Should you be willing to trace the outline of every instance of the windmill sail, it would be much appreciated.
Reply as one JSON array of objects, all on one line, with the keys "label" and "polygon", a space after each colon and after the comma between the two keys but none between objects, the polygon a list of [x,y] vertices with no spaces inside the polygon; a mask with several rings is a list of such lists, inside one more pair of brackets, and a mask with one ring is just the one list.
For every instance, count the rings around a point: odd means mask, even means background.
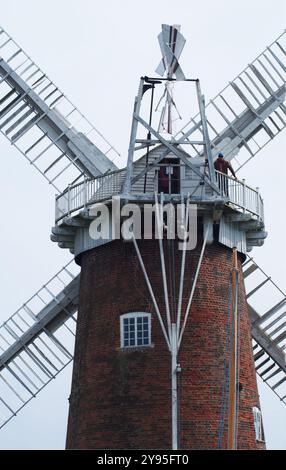
[{"label": "windmill sail", "polygon": [[71,362],[73,355],[79,283],[78,267],[71,261],[54,276],[31,298],[16,312],[0,326],[0,429],[21,409],[34,397]]},{"label": "windmill sail", "polygon": [[2,28],[0,28],[0,129],[2,133],[44,177],[47,181],[60,191],[73,181],[78,179],[83,175],[92,177],[117,168],[113,160],[119,161],[120,155],[95,127],[88,121],[63,93]]},{"label": "windmill sail", "polygon": [[[225,157],[228,161],[234,158],[240,153],[237,163],[237,171],[241,168],[259,152],[268,143],[285,128],[286,122],[285,91],[286,65],[286,32],[284,32],[271,44],[249,65],[236,77],[216,96],[206,105],[206,112],[214,157],[219,151],[223,151]],[[195,115],[181,130],[177,135],[192,136],[192,140],[200,139],[202,132],[199,115]],[[189,153],[194,157],[199,156],[201,151],[200,146],[190,145]]]},{"label": "windmill sail", "polygon": [[[285,405],[286,403],[286,301],[286,295],[261,268],[255,262],[251,257],[244,264],[244,274],[250,319],[252,326],[253,348],[256,371],[261,378],[272,390]],[[260,313],[262,309],[263,304],[263,313]]]}]

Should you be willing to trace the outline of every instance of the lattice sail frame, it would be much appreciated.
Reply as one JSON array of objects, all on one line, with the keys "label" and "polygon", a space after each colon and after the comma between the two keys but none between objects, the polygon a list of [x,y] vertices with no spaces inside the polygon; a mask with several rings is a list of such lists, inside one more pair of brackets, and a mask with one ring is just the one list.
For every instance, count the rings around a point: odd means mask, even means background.
[{"label": "lattice sail frame", "polygon": [[12,418],[73,360],[74,341],[76,325],[79,283],[78,267],[72,260],[57,273],[39,290],[28,300],[9,318],[0,327],[0,429]]},{"label": "lattice sail frame", "polygon": [[[238,75],[206,105],[207,122],[209,129],[212,149],[214,156],[221,150],[228,161],[234,159],[237,172],[248,162],[277,135],[286,127],[286,108],[284,104],[285,96],[286,62],[286,30],[260,54]],[[198,113],[177,133],[176,137],[183,136],[188,137],[192,132],[192,140],[201,138],[202,130]],[[194,157],[201,155],[201,149],[196,145],[191,145],[190,153]],[[239,151],[239,159],[236,157]]]},{"label": "lattice sail frame", "polygon": [[93,176],[104,173],[109,170],[115,170],[120,162],[120,154],[108,140],[83,115],[66,96],[35,63],[11,37],[4,29],[0,27],[0,131],[25,157],[59,193],[68,186],[67,185],[84,177]]}]

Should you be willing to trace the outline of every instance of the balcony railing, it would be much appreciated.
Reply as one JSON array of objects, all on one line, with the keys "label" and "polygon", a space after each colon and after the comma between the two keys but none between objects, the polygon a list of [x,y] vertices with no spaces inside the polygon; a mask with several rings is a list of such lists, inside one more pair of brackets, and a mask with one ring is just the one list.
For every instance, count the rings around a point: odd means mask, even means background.
[{"label": "balcony railing", "polygon": [[[73,215],[79,211],[97,202],[107,200],[121,193],[126,171],[127,170],[123,169],[92,179],[87,179],[80,183],[74,185],[70,185],[64,192],[56,197],[56,224],[64,218]],[[263,201],[258,190],[258,188],[254,189],[245,184],[244,180],[241,181],[216,171],[217,183],[222,197],[227,198],[230,205],[241,212],[248,213],[260,220],[264,221],[263,205]],[[154,179],[154,191],[158,188]],[[135,190],[131,192],[136,196]],[[186,189],[183,192],[187,195]],[[185,179],[184,183],[188,182]]]},{"label": "balcony railing", "polygon": [[121,192],[122,185],[126,173],[125,169],[108,173],[107,175],[98,177],[93,179],[87,179],[80,183],[74,185],[70,185],[63,193],[56,197],[56,222],[58,222],[62,219],[96,202],[105,200],[111,198]]},{"label": "balcony railing", "polygon": [[218,185],[222,196],[229,198],[230,203],[235,206],[243,212],[249,213],[263,221],[264,219],[264,211],[263,200],[259,192],[258,188],[254,189],[247,185],[246,185],[244,180],[241,181],[217,171],[215,171]]}]

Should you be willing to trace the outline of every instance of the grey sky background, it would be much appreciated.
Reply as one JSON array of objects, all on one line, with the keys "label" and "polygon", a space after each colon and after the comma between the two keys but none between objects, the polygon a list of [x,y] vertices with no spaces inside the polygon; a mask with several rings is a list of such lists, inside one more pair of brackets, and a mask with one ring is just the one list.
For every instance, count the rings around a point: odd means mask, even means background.
[{"label": "grey sky background", "polygon": [[[105,136],[112,142],[122,155],[122,166],[126,160],[134,96],[137,90],[139,76],[153,74],[161,57],[157,39],[162,23],[181,24],[187,43],[182,54],[181,64],[186,76],[199,77],[207,101],[215,95],[285,29],[285,0],[245,0],[202,0],[198,2],[190,0],[144,0],[107,0],[103,2],[96,0],[50,0],[46,2],[39,0],[0,0],[0,23],[7,31]],[[1,178],[0,192],[1,202],[1,223],[0,322],[4,321],[28,298],[71,258],[69,252],[61,250],[49,240],[50,232],[54,217],[54,191],[11,145],[0,135]],[[286,262],[285,241],[286,226],[285,219],[285,157],[286,143],[284,131],[249,163],[240,174],[253,187],[259,186],[265,202],[265,218],[269,235],[263,247],[253,250],[252,256],[285,291],[285,266]],[[70,387],[71,367],[69,367],[0,432],[0,449],[64,449]],[[286,408],[264,384],[259,383],[266,438],[268,449],[286,449]]]}]

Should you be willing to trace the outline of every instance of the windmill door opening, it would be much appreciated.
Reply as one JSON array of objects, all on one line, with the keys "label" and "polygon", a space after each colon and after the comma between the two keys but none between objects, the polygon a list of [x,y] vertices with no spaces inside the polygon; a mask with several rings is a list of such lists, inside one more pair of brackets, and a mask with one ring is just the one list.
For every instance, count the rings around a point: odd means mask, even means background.
[{"label": "windmill door opening", "polygon": [[180,194],[180,164],[179,159],[174,158],[170,159],[166,158],[160,162],[160,167],[158,175],[158,192],[160,193],[162,192],[166,194]]}]

